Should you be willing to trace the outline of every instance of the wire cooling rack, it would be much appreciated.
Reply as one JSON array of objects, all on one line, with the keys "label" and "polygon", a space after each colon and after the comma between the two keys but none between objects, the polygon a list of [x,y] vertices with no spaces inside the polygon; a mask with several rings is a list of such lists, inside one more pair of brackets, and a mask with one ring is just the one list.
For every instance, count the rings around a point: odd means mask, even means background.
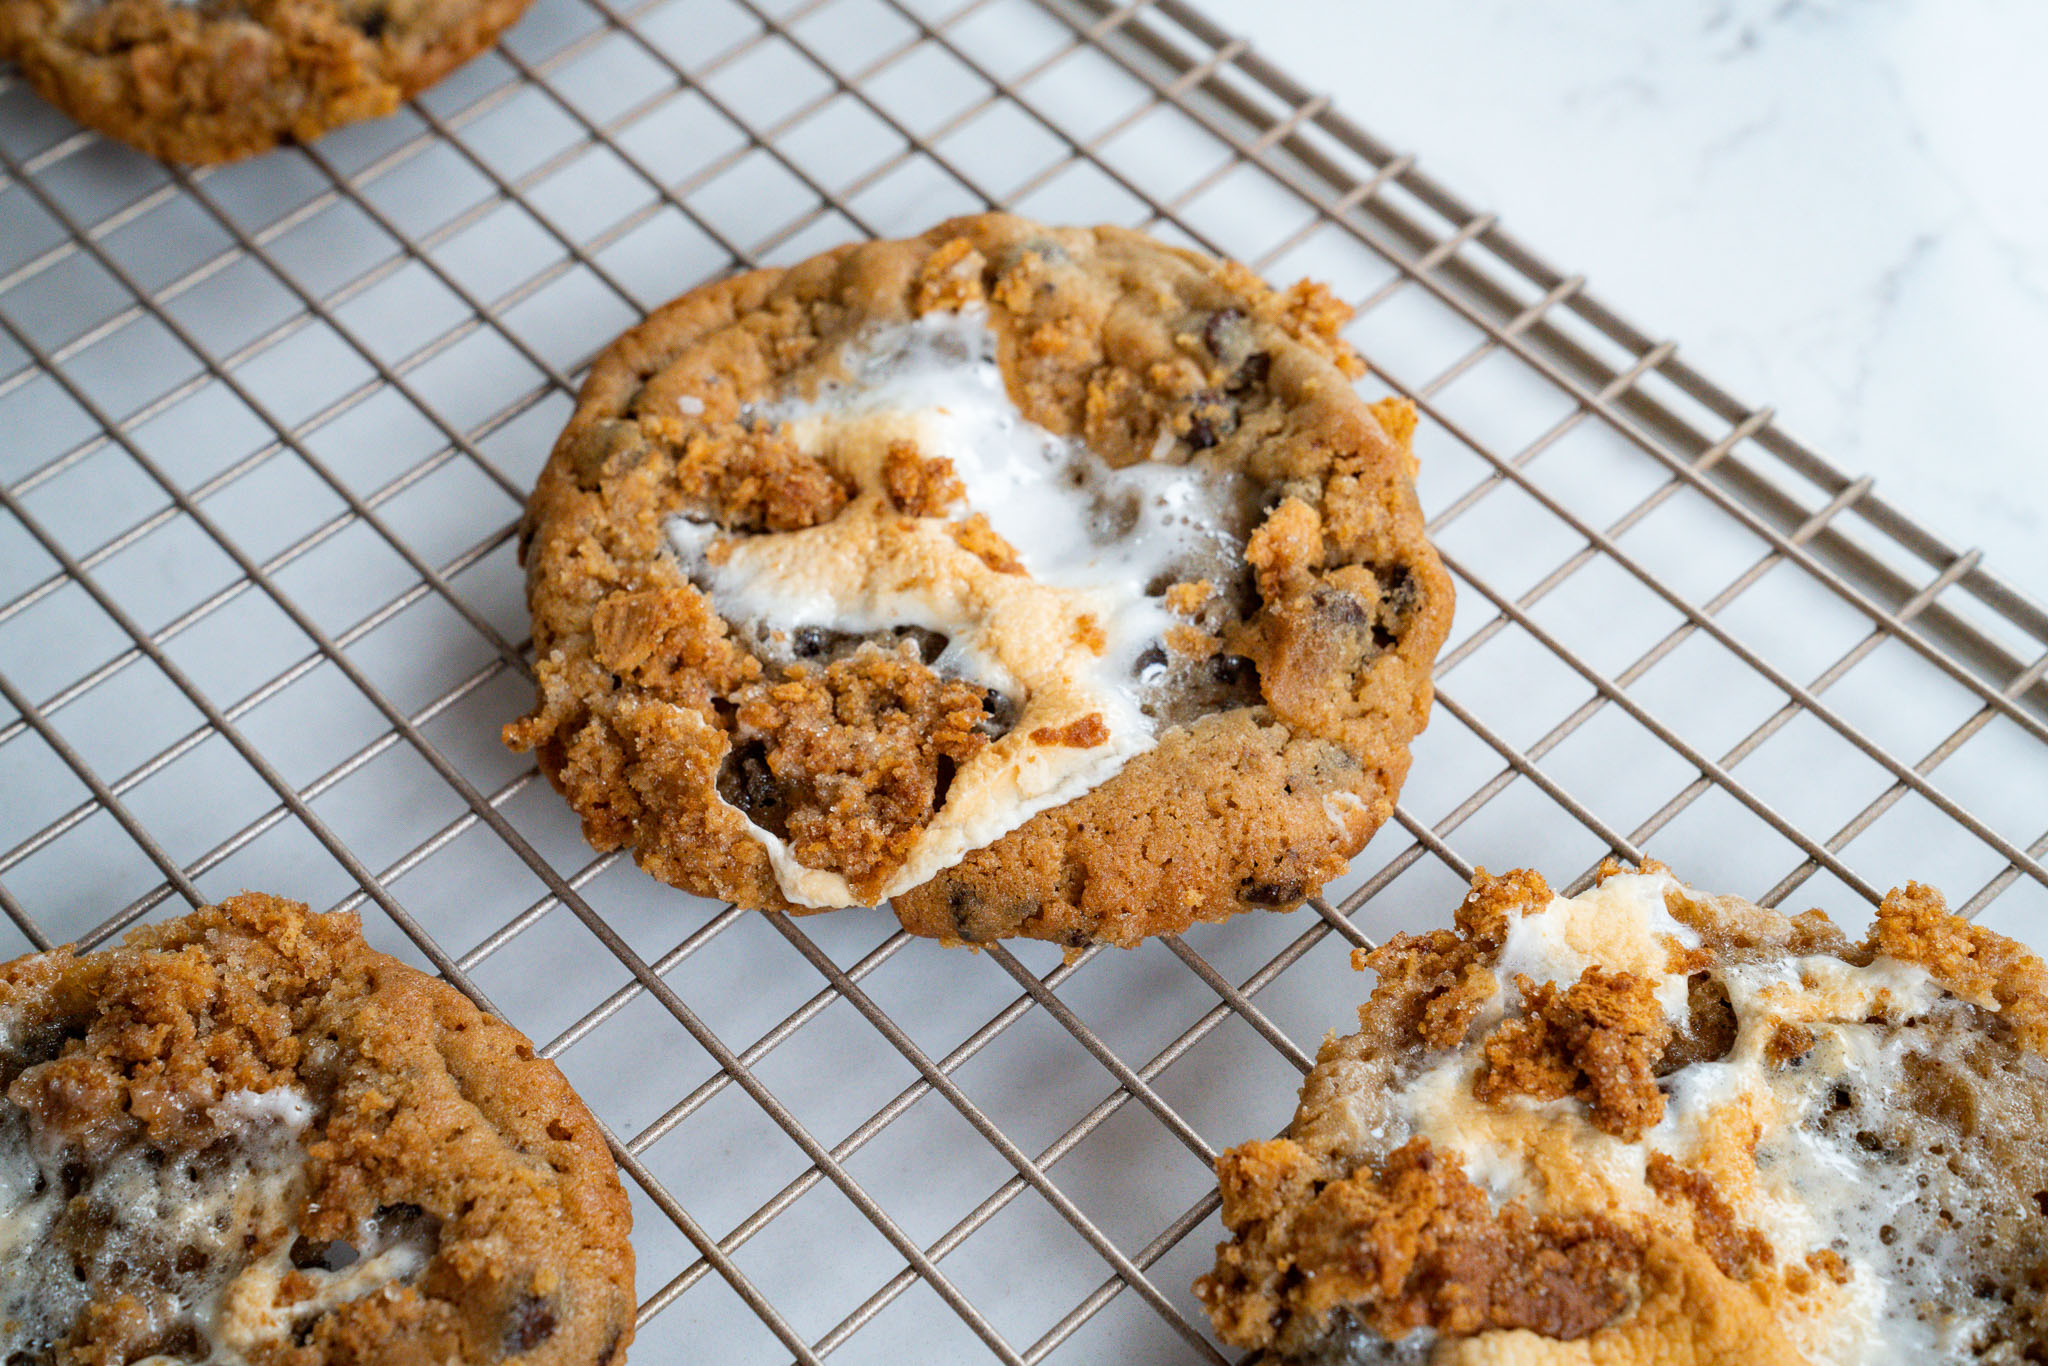
[{"label": "wire cooling rack", "polygon": [[[1472,865],[1533,865],[1570,884],[1607,852],[1657,855],[1700,884],[1859,918],[1888,885],[1918,876],[2001,930],[2048,942],[2048,615],[1727,394],[1352,123],[1177,0],[541,0],[504,43],[392,118],[237,166],[185,174],[81,133],[5,75],[0,84],[0,867],[1,949],[103,941],[130,924],[252,886],[363,911],[372,940],[446,976],[544,1043],[610,1130],[635,1203],[642,1307],[636,1362],[1218,1361],[1190,1287],[1218,1233],[1209,1162],[1220,1147],[1279,1128],[1316,1043],[1366,993],[1346,954],[1397,929],[1443,923]],[[1287,277],[1316,275],[1353,303],[1371,388],[1417,401],[1423,502],[1462,596],[1435,712],[1397,817],[1316,905],[1066,961],[1036,943],[952,953],[902,935],[885,911],[790,920],[691,900],[584,846],[566,809],[494,736],[530,698],[514,520],[590,355],[642,311],[703,279],[995,203],[1054,221],[1124,221]]]}]

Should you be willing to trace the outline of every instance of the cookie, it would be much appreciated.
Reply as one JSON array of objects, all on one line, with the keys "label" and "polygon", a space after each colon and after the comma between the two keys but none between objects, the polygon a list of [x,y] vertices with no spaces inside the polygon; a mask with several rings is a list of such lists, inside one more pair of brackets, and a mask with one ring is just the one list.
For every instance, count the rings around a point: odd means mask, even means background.
[{"label": "cookie", "polygon": [[1227,1344],[1267,1349],[1273,1362],[1590,1363],[2013,1363],[2041,1360],[2048,1322],[2048,967],[2017,944],[1948,914],[1938,893],[1915,883],[1887,895],[1866,938],[1852,943],[1818,910],[1791,919],[1733,897],[1696,893],[1655,864],[1632,874],[1610,864],[1597,887],[1574,899],[1556,898],[1533,872],[1477,877],[1452,930],[1397,938],[1361,959],[1379,975],[1356,1034],[1326,1041],[1285,1137],[1235,1147],[1218,1162],[1228,1241],[1197,1290]]},{"label": "cookie", "polygon": [[945,222],[917,239],[848,245],[787,269],[758,270],[685,294],[618,339],[596,363],[532,496],[520,535],[538,664],[536,708],[505,731],[568,798],[597,849],[631,848],[643,869],[680,888],[753,907],[800,911],[889,900],[907,929],[953,943],[1017,936],[1123,945],[1251,908],[1291,908],[1339,872],[1390,813],[1431,700],[1430,665],[1449,628],[1453,589],[1427,541],[1412,486],[1411,407],[1354,394],[1361,363],[1337,333],[1348,311],[1317,285],[1274,292],[1248,272],[1119,228],[1055,229],[995,213]]},{"label": "cookie", "polygon": [[530,0],[0,0],[0,58],[14,61],[33,88],[80,122],[157,157],[180,162],[207,163],[238,159],[287,142],[307,142],[343,124],[385,115],[485,48],[521,14]]},{"label": "cookie", "polygon": [[445,1362],[599,1366],[621,1362],[635,1322],[629,1209],[598,1127],[552,1064],[536,1058],[528,1041],[447,986],[367,947],[353,915],[310,915],[297,904],[249,893],[177,920],[133,931],[119,947],[79,957],[65,948],[0,965],[0,1338],[9,1365],[200,1361],[252,1366]]}]

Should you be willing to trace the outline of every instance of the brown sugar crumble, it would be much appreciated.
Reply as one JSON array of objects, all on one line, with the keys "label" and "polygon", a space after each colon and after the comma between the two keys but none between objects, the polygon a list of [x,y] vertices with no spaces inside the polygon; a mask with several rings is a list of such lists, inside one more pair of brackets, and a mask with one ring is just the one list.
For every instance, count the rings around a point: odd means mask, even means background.
[{"label": "brown sugar crumble", "polygon": [[2037,956],[2012,940],[1949,914],[1939,891],[1911,881],[1905,888],[1889,891],[1879,907],[1869,942],[1874,951],[1926,968],[1946,989],[1977,1005],[1998,1010],[2002,1018],[2018,1030],[2027,1047],[2037,1052],[2048,1051],[2048,969]]},{"label": "brown sugar crumble", "polygon": [[997,573],[1022,575],[1027,571],[1014,548],[995,531],[984,514],[978,512],[949,524],[949,533],[955,541]]},{"label": "brown sugar crumble", "polygon": [[735,734],[742,760],[729,801],[770,832],[786,840],[800,861],[842,869],[855,889],[872,896],[937,805],[954,769],[990,742],[983,728],[985,690],[963,681],[942,679],[918,659],[915,646],[907,643],[892,655],[870,645],[820,671],[799,667],[786,681],[752,683],[738,690]]},{"label": "brown sugar crumble", "polygon": [[676,490],[686,508],[702,513],[728,531],[790,531],[818,525],[835,517],[846,504],[851,492],[847,482],[819,458],[799,452],[787,439],[770,429],[749,429],[737,423],[692,430],[673,417],[642,417],[637,425],[653,440],[673,450]]},{"label": "brown sugar crumble", "polygon": [[1376,972],[1378,981],[1360,1016],[1387,1017],[1396,1037],[1411,1037],[1429,1049],[1451,1048],[1461,1042],[1484,1004],[1500,986],[1490,967],[1507,937],[1511,917],[1542,909],[1551,899],[1551,891],[1538,873],[1517,869],[1495,879],[1482,868],[1475,871],[1471,889],[1455,913],[1456,932],[1439,930],[1420,935],[1398,934],[1378,949],[1354,954],[1354,966]]},{"label": "brown sugar crumble", "polygon": [[909,441],[895,441],[888,447],[883,470],[884,486],[892,504],[901,512],[914,517],[939,517],[966,496],[951,459],[944,457],[926,457]]},{"label": "brown sugar crumble", "polygon": [[1043,745],[1081,748],[1089,748],[1105,743],[1110,737],[1100,713],[1091,713],[1057,728],[1047,727],[1036,729],[1031,734],[1032,740]]},{"label": "brown sugar crumble", "polygon": [[1641,1238],[1603,1216],[1533,1217],[1519,1202],[1496,1208],[1459,1167],[1418,1138],[1391,1152],[1377,1171],[1363,1169],[1329,1181],[1316,1179],[1311,1158],[1285,1139],[1235,1149],[1218,1162],[1227,1225],[1247,1231],[1239,1242],[1222,1247],[1216,1271],[1196,1286],[1204,1303],[1230,1313],[1228,1340],[1245,1347],[1272,1346],[1278,1320],[1297,1315],[1320,1321],[1340,1311],[1391,1339],[1422,1327],[1462,1336],[1493,1329],[1523,1329],[1556,1338],[1584,1337],[1627,1307],[1644,1252]]},{"label": "brown sugar crumble", "polygon": [[1482,1046],[1483,1065],[1474,1078],[1474,1095],[1489,1104],[1511,1095],[1525,1095],[1541,1102],[1574,1097],[1587,1105],[1589,1118],[1597,1129],[1630,1143],[1663,1119],[1664,1101],[1653,1067],[1672,1034],[1650,981],[1626,972],[1609,973],[1592,964],[1566,991],[1517,973],[1514,983],[1526,1003],[1524,1017],[1503,1022]]},{"label": "brown sugar crumble", "polygon": [[1646,1179],[1650,1189],[1663,1198],[1689,1206],[1694,1235],[1724,1275],[1745,1281],[1773,1264],[1776,1256],[1767,1239],[1757,1229],[1740,1224],[1733,1210],[1705,1175],[1682,1166],[1665,1153],[1653,1152],[1646,1162]]}]

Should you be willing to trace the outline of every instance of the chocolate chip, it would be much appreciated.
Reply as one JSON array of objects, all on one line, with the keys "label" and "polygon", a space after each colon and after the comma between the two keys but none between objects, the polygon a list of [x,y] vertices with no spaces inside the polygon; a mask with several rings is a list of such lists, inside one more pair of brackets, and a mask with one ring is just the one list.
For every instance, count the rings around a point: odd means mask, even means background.
[{"label": "chocolate chip", "polygon": [[751,739],[730,751],[721,764],[716,785],[721,796],[759,825],[780,837],[786,833],[785,795],[781,784],[768,765],[765,744]]},{"label": "chocolate chip", "polygon": [[175,1359],[202,1360],[209,1355],[208,1346],[195,1326],[189,1323],[181,1323],[169,1329],[152,1343],[134,1348],[128,1360],[140,1360],[146,1358],[166,1357]]},{"label": "chocolate chip", "polygon": [[1347,592],[1326,586],[1319,586],[1311,592],[1310,601],[1316,613],[1335,626],[1341,628],[1354,628],[1364,625],[1368,619],[1368,611],[1364,604]]},{"label": "chocolate chip", "polygon": [[1222,366],[1233,371],[1239,370],[1252,353],[1255,342],[1249,320],[1243,312],[1235,308],[1225,308],[1209,315],[1202,332],[1204,345]]},{"label": "chocolate chip", "polygon": [[1167,662],[1166,651],[1158,643],[1149,646],[1138,655],[1134,667],[1134,672],[1141,681],[1149,681],[1146,676],[1153,670],[1163,669]]},{"label": "chocolate chip", "polygon": [[979,898],[964,884],[955,881],[947,889],[947,906],[956,932],[963,938],[969,937],[969,926],[973,915],[979,906]]},{"label": "chocolate chip", "polygon": [[294,1242],[289,1254],[293,1267],[302,1270],[342,1271],[361,1259],[356,1248],[344,1240],[317,1242],[300,1235]]},{"label": "chocolate chip", "polygon": [[992,740],[999,739],[1013,729],[1018,718],[1019,710],[1017,703],[1007,695],[993,690],[985,691],[982,701],[983,718],[976,726],[977,731]]},{"label": "chocolate chip", "polygon": [[637,423],[623,420],[605,420],[581,429],[568,439],[561,454],[583,492],[596,492],[604,479],[615,476],[638,465],[648,454],[648,444]]},{"label": "chocolate chip", "polygon": [[53,1060],[61,1055],[65,1045],[73,1039],[82,1039],[85,1034],[85,1023],[60,1020],[42,1022],[23,1030],[12,1051],[15,1059],[23,1069]]},{"label": "chocolate chip", "polygon": [[556,1311],[547,1301],[530,1294],[523,1294],[512,1302],[505,1315],[501,1336],[503,1350],[508,1354],[520,1354],[533,1350],[552,1335],[557,1325]]},{"label": "chocolate chip", "polygon": [[1212,681],[1227,686],[1234,686],[1250,678],[1257,678],[1256,664],[1245,656],[1230,654],[1218,654],[1210,657],[1208,668]]},{"label": "chocolate chip", "polygon": [[1190,400],[1188,430],[1184,439],[1191,448],[1198,451],[1212,448],[1237,429],[1239,413],[1237,403],[1224,394],[1204,390]]},{"label": "chocolate chip", "polygon": [[[750,742],[735,752],[736,758],[728,763],[733,775],[732,791],[723,793],[731,803],[749,813],[777,804],[781,797],[780,786],[766,762],[765,747],[759,742]],[[725,785],[721,774],[721,788]]]},{"label": "chocolate chip", "polygon": [[799,658],[814,658],[824,653],[829,643],[831,633],[817,626],[806,626],[796,629],[791,638],[793,651]]},{"label": "chocolate chip", "polygon": [[173,1261],[173,1270],[180,1275],[192,1275],[205,1270],[210,1261],[209,1255],[202,1249],[188,1245],[179,1249]]},{"label": "chocolate chip", "polygon": [[935,811],[942,807],[956,772],[956,762],[949,756],[939,755],[935,762],[934,786],[931,807]]},{"label": "chocolate chip", "polygon": [[74,1160],[65,1162],[60,1168],[59,1177],[64,1197],[68,1200],[77,1196],[83,1189],[91,1174],[90,1168],[83,1162]]},{"label": "chocolate chip", "polygon": [[1417,606],[1418,589],[1412,573],[1406,565],[1395,565],[1384,568],[1375,568],[1374,572],[1378,583],[1384,612],[1393,617],[1405,616]]},{"label": "chocolate chip", "polygon": [[1013,932],[1016,926],[1037,911],[1037,904],[998,906],[991,902],[983,891],[959,881],[950,881],[946,888],[946,902],[954,933],[962,941],[978,944],[996,941]]},{"label": "chocolate chip", "polygon": [[365,1233],[365,1253],[372,1256],[400,1243],[411,1243],[422,1246],[430,1254],[438,1248],[441,1219],[415,1203],[403,1202],[380,1206],[372,1216]]},{"label": "chocolate chip", "polygon": [[1305,895],[1305,889],[1300,882],[1291,880],[1267,881],[1254,881],[1248,878],[1243,885],[1240,894],[1241,899],[1250,904],[1268,907],[1290,906],[1300,901]]},{"label": "chocolate chip", "polygon": [[897,633],[900,638],[913,641],[916,645],[922,662],[929,666],[934,663],[949,644],[949,639],[945,634],[919,627],[897,627]]},{"label": "chocolate chip", "polygon": [[1233,394],[1242,394],[1267,384],[1271,368],[1271,353],[1260,351],[1248,356],[1228,382],[1228,391]]}]

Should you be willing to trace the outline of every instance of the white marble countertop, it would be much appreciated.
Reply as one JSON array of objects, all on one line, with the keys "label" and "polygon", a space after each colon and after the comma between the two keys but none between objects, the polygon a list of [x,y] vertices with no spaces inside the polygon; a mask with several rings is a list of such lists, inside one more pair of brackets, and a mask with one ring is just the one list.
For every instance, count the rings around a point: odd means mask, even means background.
[{"label": "white marble countertop", "polygon": [[1654,5],[1608,0],[1533,5],[1517,0],[1459,0],[1423,5],[1377,0],[1199,0],[1209,13],[1431,172],[1563,270],[1587,273],[1592,290],[1647,332],[1677,340],[1692,362],[1746,402],[1774,405],[1785,427],[1849,473],[1873,473],[1879,492],[1956,547],[1982,546],[1989,567],[2038,600],[2048,599],[2048,448],[2039,411],[2048,394],[2048,143],[2048,6],[2037,0],[1740,0]]}]

